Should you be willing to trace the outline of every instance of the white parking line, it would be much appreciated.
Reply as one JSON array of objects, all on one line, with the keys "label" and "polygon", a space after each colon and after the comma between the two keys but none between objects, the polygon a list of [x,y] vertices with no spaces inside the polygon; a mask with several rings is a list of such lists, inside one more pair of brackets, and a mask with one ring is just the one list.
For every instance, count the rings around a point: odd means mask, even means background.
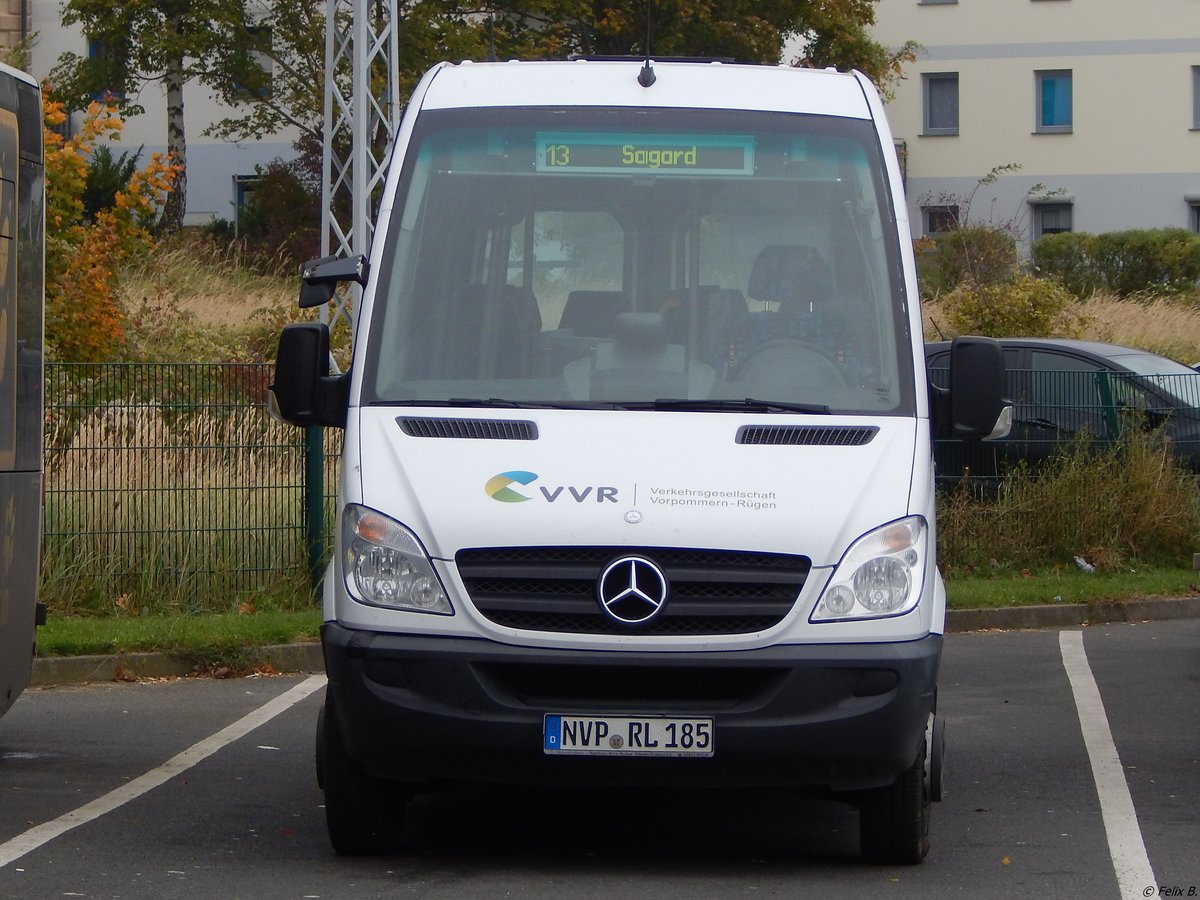
[{"label": "white parking line", "polygon": [[1099,692],[1086,657],[1082,631],[1062,631],[1060,635],[1060,647],[1063,661],[1071,686],[1099,800],[1110,852],[1122,900],[1146,897],[1145,891],[1156,885],[1135,810]]},{"label": "white parking line", "polygon": [[188,748],[158,767],[98,798],[55,819],[35,827],[0,845],[0,869],[77,826],[85,824],[133,800],[194,766],[220,749],[235,741],[284,712],[326,684],[325,675],[314,675],[218,732]]}]

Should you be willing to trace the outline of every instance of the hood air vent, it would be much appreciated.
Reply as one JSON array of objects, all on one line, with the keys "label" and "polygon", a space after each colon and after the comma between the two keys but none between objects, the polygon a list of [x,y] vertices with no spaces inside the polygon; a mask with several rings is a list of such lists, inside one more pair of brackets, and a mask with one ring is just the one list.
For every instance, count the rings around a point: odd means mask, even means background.
[{"label": "hood air vent", "polygon": [[742,426],[737,432],[736,443],[741,444],[831,446],[860,446],[869,443],[878,431],[877,426],[805,426],[763,425],[759,426]]},{"label": "hood air vent", "polygon": [[516,440],[531,441],[539,439],[536,422],[525,420],[511,420],[423,417],[398,417],[396,421],[404,432],[412,437],[494,440]]}]

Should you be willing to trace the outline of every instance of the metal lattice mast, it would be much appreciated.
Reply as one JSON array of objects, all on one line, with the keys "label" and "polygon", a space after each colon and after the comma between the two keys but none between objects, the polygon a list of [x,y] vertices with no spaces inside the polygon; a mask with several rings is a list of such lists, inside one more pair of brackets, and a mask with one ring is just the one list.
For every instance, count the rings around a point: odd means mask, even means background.
[{"label": "metal lattice mast", "polygon": [[[326,19],[324,125],[321,252],[323,256],[369,255],[373,235],[376,197],[385,176],[389,152],[400,118],[398,79],[397,0],[328,0]],[[336,294],[332,311],[327,305],[321,309],[322,322],[331,317],[343,317],[353,332],[354,315],[361,289],[355,284],[349,292]]]}]

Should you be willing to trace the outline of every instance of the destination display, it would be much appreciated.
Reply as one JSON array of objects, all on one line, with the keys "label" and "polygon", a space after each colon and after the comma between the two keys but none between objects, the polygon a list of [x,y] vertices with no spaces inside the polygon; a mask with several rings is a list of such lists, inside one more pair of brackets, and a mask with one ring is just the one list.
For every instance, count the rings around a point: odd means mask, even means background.
[{"label": "destination display", "polygon": [[735,135],[599,133],[581,132],[539,132],[536,138],[537,172],[624,174],[752,175],[754,171],[754,140],[752,136]]}]

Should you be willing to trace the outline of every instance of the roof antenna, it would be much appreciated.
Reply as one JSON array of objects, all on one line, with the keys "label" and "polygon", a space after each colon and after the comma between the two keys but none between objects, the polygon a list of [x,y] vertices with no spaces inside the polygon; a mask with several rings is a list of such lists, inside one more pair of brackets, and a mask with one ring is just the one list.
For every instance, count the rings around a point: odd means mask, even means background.
[{"label": "roof antenna", "polygon": [[494,23],[495,16],[493,11],[489,17],[489,47],[487,59],[488,62],[496,62],[497,58],[495,50],[495,42]]},{"label": "roof antenna", "polygon": [[638,76],[638,82],[643,88],[648,88],[656,82],[656,76],[651,66],[651,8],[652,0],[646,0],[646,32],[645,51],[646,57],[645,62]]}]

